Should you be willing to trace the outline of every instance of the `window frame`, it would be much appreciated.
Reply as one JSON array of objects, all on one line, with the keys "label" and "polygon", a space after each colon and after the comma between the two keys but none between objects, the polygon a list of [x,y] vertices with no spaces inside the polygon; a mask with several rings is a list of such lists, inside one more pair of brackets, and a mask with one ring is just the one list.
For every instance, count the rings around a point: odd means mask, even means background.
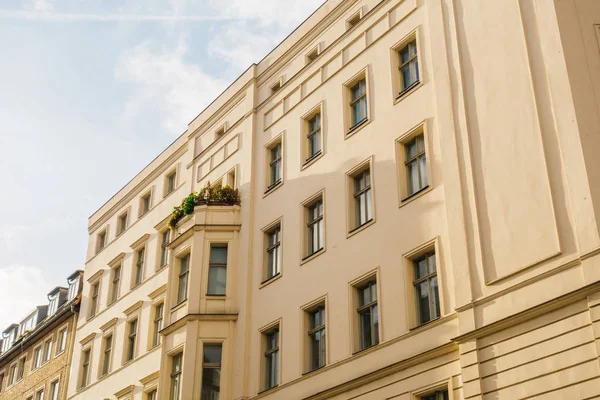
[{"label": "window frame", "polygon": [[[276,279],[282,275],[283,259],[283,227],[282,216],[262,229],[263,235],[263,259],[264,257],[262,279],[261,286]],[[277,273],[271,274],[270,257],[270,251],[276,251],[278,255],[277,258],[278,262],[277,268]],[[278,241],[271,244],[270,238],[274,231],[278,231]]]},{"label": "window frame", "polygon": [[101,230],[101,231],[96,234],[95,254],[97,254],[101,251],[107,246],[108,242],[108,225]]},{"label": "window frame", "polygon": [[[158,265],[156,271],[160,270],[169,264],[170,258],[170,252],[169,245],[171,241],[171,229],[167,228],[160,231],[159,230],[160,244],[158,247],[158,257],[157,255]],[[167,241],[165,243],[165,237],[167,237]]]},{"label": "window frame", "polygon": [[122,212],[118,215],[117,220],[117,236],[119,236],[125,232],[129,226],[129,207]]},{"label": "window frame", "polygon": [[[227,296],[228,281],[229,259],[229,242],[225,241],[216,241],[209,243],[208,262],[208,266],[207,270],[208,274],[207,281],[206,297],[222,297]],[[224,293],[211,293],[211,270],[214,268],[225,268],[225,274]],[[226,248],[226,258],[225,262],[215,261],[211,261],[212,251],[213,248]]]},{"label": "window frame", "polygon": [[[218,369],[221,373],[223,370],[223,364],[224,342],[202,342],[202,355],[203,353],[201,368],[201,380],[200,384],[201,390],[201,396],[205,395],[204,394],[205,374],[205,369]],[[207,347],[220,347],[220,361],[217,363],[208,363],[204,361],[205,357],[204,355]],[[219,394],[221,391],[221,385],[222,379],[220,379],[219,388]]]},{"label": "window frame", "polygon": [[[110,283],[108,305],[111,305],[120,299],[120,289],[122,278],[123,265],[122,260],[110,268]],[[118,278],[117,275],[117,270],[118,272]]]},{"label": "window frame", "polygon": [[[326,210],[325,190],[324,188],[319,191],[308,198],[301,203],[301,218],[302,224],[300,225],[301,231],[301,238],[302,247],[300,264],[302,265],[322,254],[325,253],[327,241]],[[313,238],[310,236],[311,228],[317,224],[321,225],[321,229],[318,235],[321,239],[322,248],[310,252],[310,246],[309,242]],[[310,209],[320,202],[322,205],[322,214],[317,216],[317,218],[311,219]]]},{"label": "window frame", "polygon": [[[175,304],[178,305],[185,302],[188,298],[189,284],[189,279],[191,259],[191,251],[188,251],[176,257],[177,261],[178,259],[179,271],[176,276],[177,282],[177,288],[175,300]],[[182,268],[184,264],[184,260],[187,260],[186,266],[186,270],[182,273]],[[182,292],[182,280],[185,280],[185,285]],[[183,292],[183,297],[180,296]]]},{"label": "window frame", "polygon": [[44,340],[43,345],[42,361],[41,366],[43,366],[49,362],[52,358],[52,353],[54,341],[53,334],[52,334]]},{"label": "window frame", "polygon": [[[276,136],[265,144],[265,164],[267,167],[265,173],[265,189],[263,197],[264,197],[283,185],[285,180],[285,160],[286,160],[284,131]],[[271,178],[271,151],[279,145],[281,146],[281,151],[280,180],[273,182]]]},{"label": "window frame", "polygon": [[[354,355],[375,348],[380,344],[384,342],[383,331],[383,323],[382,319],[383,311],[383,303],[381,294],[380,275],[379,266],[348,283],[350,311],[352,318],[352,328],[350,331],[351,354]],[[376,284],[377,328],[377,342],[365,348],[361,348],[361,335],[359,311],[368,306],[373,307],[373,301],[366,304],[360,305],[360,298],[359,290],[369,283],[374,281]],[[372,314],[371,319],[372,322]]]},{"label": "window frame", "polygon": [[93,318],[98,314],[99,310],[100,287],[101,281],[100,283],[100,278],[98,278],[90,283],[90,302],[88,310],[88,314],[87,319],[89,320]]},{"label": "window frame", "polygon": [[[57,340],[56,352],[54,356],[55,358],[59,356],[65,352],[67,348],[68,344],[68,325],[65,325],[58,329]],[[63,344],[63,333],[61,332],[64,332],[64,347]],[[60,347],[63,346],[62,348]]]},{"label": "window frame", "polygon": [[42,366],[43,350],[43,343],[41,343],[33,349],[31,361],[31,366],[30,370],[31,372],[35,371],[41,367]]},{"label": "window frame", "polygon": [[[145,242],[134,249],[135,255],[133,267],[132,269],[131,290],[141,285],[144,281],[145,266],[147,257],[147,247]],[[139,280],[137,279],[139,274]]]},{"label": "window frame", "polygon": [[308,65],[312,63],[318,58],[321,53],[321,45],[322,44],[318,43],[309,50],[305,55],[305,65]]},{"label": "window frame", "polygon": [[[396,104],[423,85],[425,80],[422,58],[423,54],[421,47],[420,32],[418,27],[408,33],[400,40],[391,47],[390,52],[392,71],[392,96],[393,104]],[[409,87],[404,87],[403,78],[401,72],[401,68],[404,64],[401,60],[400,51],[407,47],[411,42],[415,42],[416,55],[410,59],[416,61],[417,66],[414,74],[419,77]]]},{"label": "window frame", "polygon": [[[376,222],[376,204],[375,181],[375,174],[373,157],[371,156],[346,173],[346,185],[347,199],[346,204],[347,210],[346,214],[347,226],[347,238],[348,238],[365,229]],[[356,202],[355,179],[358,175],[363,174],[365,170],[369,170],[370,184],[369,188],[370,192],[371,218],[360,224],[357,223],[356,212],[357,214]],[[368,189],[363,190],[358,194],[366,193]]]},{"label": "window frame", "polygon": [[178,186],[178,165],[169,170],[164,174],[163,193],[163,198],[165,198],[177,190]]},{"label": "window frame", "polygon": [[[81,364],[79,370],[79,377],[77,386],[79,390],[86,388],[90,383],[91,366],[92,358],[92,347],[91,343],[82,347],[81,354]],[[86,352],[88,356],[87,361],[87,365],[86,362]]]},{"label": "window frame", "polygon": [[[153,190],[152,188],[142,193],[139,198],[138,217],[139,218],[143,217],[144,216],[151,211],[152,207],[153,195]],[[146,209],[146,198],[148,204]]]},{"label": "window frame", "polygon": [[50,394],[49,400],[58,400],[58,396],[60,395],[60,379],[58,378],[51,381],[49,387],[49,396]]},{"label": "window frame", "polygon": [[[325,102],[321,101],[306,112],[301,118],[301,133],[300,138],[301,160],[300,169],[303,170],[313,164],[323,156],[325,152],[325,131],[324,122]],[[318,139],[317,141],[319,148],[317,152],[310,153],[310,137],[317,135]],[[319,126],[312,131],[310,123],[315,118]]]},{"label": "window frame", "polygon": [[360,7],[359,9],[354,12],[347,18],[345,22],[346,30],[347,31],[359,24],[363,17],[363,7]]},{"label": "window frame", "polygon": [[[133,361],[137,358],[139,343],[140,318],[139,314],[134,314],[127,318],[124,344],[123,361],[123,366]],[[135,330],[132,331],[131,327],[134,322],[135,324]],[[133,344],[133,348],[131,348],[132,342]]]},{"label": "window frame", "polygon": [[[371,120],[371,101],[370,90],[371,86],[369,69],[368,65],[358,72],[343,84],[343,95],[344,125],[344,138],[347,139],[354,135],[365,126],[369,124]],[[355,123],[353,121],[353,113],[352,106],[364,98],[366,104],[365,111],[365,117]],[[364,93],[358,98],[353,98],[352,90],[359,82],[364,80],[365,84]]]},{"label": "window frame", "polygon": [[[329,345],[328,347],[329,335],[327,334],[328,326],[328,313],[327,296],[323,296],[302,307],[301,311],[303,315],[303,337],[302,341],[303,367],[304,375],[318,370],[328,365],[329,357]],[[318,332],[322,335],[318,346],[322,349],[324,359],[322,363],[320,361],[318,366],[314,368],[312,356],[312,345],[311,336]],[[323,320],[321,325],[311,328],[311,315],[318,310],[323,312]]]},{"label": "window frame", "polygon": [[[261,351],[260,364],[260,388],[259,393],[273,389],[281,384],[281,375],[282,355],[281,351],[282,347],[282,320],[280,319],[260,330],[260,347]],[[268,369],[267,358],[270,357],[277,352],[276,358],[277,368],[276,374],[272,374],[276,380],[272,385],[269,385],[268,378]],[[269,349],[268,336],[274,332],[277,332],[277,345]]]},{"label": "window frame", "polygon": [[[114,351],[114,331],[110,331],[105,333],[102,338],[102,352],[101,354],[98,375],[99,378],[103,378],[112,372],[112,368]],[[107,345],[110,343],[110,346]]]},{"label": "window frame", "polygon": [[[168,393],[169,400],[180,400],[181,394],[181,380],[184,363],[184,354],[183,350],[180,351],[169,356],[170,371],[169,380],[169,389]],[[177,393],[175,397],[173,397],[174,382],[174,378],[177,378]],[[176,372],[175,367],[175,360],[178,359],[180,360],[178,364],[179,368]]]},{"label": "window frame", "polygon": [[[152,310],[152,314],[153,318],[151,335],[150,340],[150,349],[154,348],[158,346],[162,343],[160,332],[163,328],[165,313],[165,302],[163,298],[160,301],[153,305]],[[159,318],[159,309],[161,310]]]},{"label": "window frame", "polygon": [[[431,151],[428,123],[426,119],[404,133],[396,139],[396,160],[397,168],[398,200],[399,208],[407,204],[433,189],[433,183],[434,179],[432,171],[431,158],[432,156]],[[409,193],[409,183],[407,166],[407,150],[406,145],[421,135],[423,135],[424,145],[423,151],[426,161],[427,184],[413,193]]]}]

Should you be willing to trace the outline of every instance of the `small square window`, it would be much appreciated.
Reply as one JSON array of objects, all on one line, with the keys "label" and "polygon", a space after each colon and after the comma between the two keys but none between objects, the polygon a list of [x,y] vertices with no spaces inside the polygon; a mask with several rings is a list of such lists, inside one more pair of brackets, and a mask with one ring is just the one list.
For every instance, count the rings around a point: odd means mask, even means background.
[{"label": "small square window", "polygon": [[306,54],[306,63],[307,65],[311,63],[319,56],[320,52],[320,45],[317,45]]},{"label": "small square window", "polygon": [[434,392],[427,395],[419,396],[419,400],[449,400],[449,394],[448,390],[441,390]]},{"label": "small square window", "polygon": [[140,214],[139,212],[140,217],[146,214],[150,209],[151,208],[152,192],[148,192],[140,198]]},{"label": "small square window", "polygon": [[104,229],[104,230],[99,233],[98,233],[96,241],[96,253],[97,253],[103,249],[106,245],[107,239],[107,229]]},{"label": "small square window", "polygon": [[283,77],[280,77],[277,81],[270,85],[271,94],[273,94],[277,92],[281,89],[283,81]]},{"label": "small square window", "polygon": [[359,23],[362,18],[362,8],[361,8],[349,17],[346,21],[346,29],[348,30],[350,29]]},{"label": "small square window", "polygon": [[176,189],[177,183],[177,174],[176,170],[172,171],[166,175],[165,180],[165,196],[171,193]]},{"label": "small square window", "polygon": [[118,235],[122,234],[127,228],[128,226],[128,211],[126,211],[119,215],[118,220],[118,228],[117,226]]}]

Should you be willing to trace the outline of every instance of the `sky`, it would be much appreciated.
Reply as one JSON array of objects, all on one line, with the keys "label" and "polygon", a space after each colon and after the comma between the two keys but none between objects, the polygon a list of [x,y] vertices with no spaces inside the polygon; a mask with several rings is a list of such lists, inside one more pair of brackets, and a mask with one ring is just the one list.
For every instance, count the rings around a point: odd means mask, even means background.
[{"label": "sky", "polygon": [[55,286],[66,286],[66,277],[85,264],[88,217],[123,186],[186,129],[187,124],[224,89],[253,63],[258,62],[321,4],[321,0],[1,0],[0,5],[0,331],[24,318],[36,305],[47,304],[46,294]]}]

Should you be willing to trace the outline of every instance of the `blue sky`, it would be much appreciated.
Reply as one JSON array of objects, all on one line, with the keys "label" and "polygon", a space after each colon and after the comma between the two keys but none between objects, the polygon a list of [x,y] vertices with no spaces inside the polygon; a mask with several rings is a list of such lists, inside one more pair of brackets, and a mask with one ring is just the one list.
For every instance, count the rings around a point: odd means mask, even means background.
[{"label": "blue sky", "polygon": [[253,62],[257,62],[321,4],[323,0],[118,0],[89,1],[79,0],[10,0],[0,3],[0,213],[0,330],[22,318],[37,304],[45,304],[47,292],[57,285],[65,286],[67,274],[84,266],[87,237],[87,218],[169,144],[186,129],[187,123]]}]

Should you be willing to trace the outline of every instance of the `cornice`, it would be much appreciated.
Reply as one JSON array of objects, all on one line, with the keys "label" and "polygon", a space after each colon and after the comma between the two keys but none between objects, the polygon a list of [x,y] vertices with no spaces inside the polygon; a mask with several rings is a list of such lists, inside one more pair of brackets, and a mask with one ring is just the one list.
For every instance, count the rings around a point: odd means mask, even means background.
[{"label": "cornice", "polygon": [[153,381],[158,379],[159,377],[160,371],[157,371],[144,377],[139,380],[140,383],[145,386],[152,382]]},{"label": "cornice", "polygon": [[[246,94],[245,92],[252,80],[249,80],[234,94],[217,110],[213,113],[192,132],[193,133],[188,134],[188,140],[190,141],[203,134],[217,121],[241,103],[246,99]],[[234,126],[230,126],[225,132],[225,134],[231,130]],[[201,116],[200,113],[195,119]],[[193,119],[190,124],[194,122]]]},{"label": "cornice", "polygon": [[119,254],[110,261],[108,262],[108,266],[111,268],[115,267],[115,266],[123,260],[126,254],[127,253],[122,252]]},{"label": "cornice", "polygon": [[189,322],[194,321],[237,321],[238,317],[238,313],[230,313],[228,314],[187,314],[183,317],[173,323],[169,325],[164,328],[159,332],[161,336],[165,336],[184,326]]},{"label": "cornice", "polygon": [[149,233],[146,233],[135,241],[135,242],[130,245],[130,249],[131,248],[134,250],[138,249],[140,247],[149,239],[150,235]]},{"label": "cornice", "polygon": [[115,326],[118,320],[118,318],[116,317],[114,317],[103,325],[99,327],[100,331],[104,331],[103,332],[108,330],[114,326]]},{"label": "cornice", "polygon": [[90,283],[98,279],[103,275],[104,271],[104,269],[100,269],[86,280]]},{"label": "cornice", "polygon": [[96,332],[92,332],[92,333],[82,339],[81,339],[79,343],[82,345],[84,345],[88,343],[94,339],[97,333]]},{"label": "cornice", "polygon": [[128,394],[132,393],[134,388],[134,385],[130,385],[120,390],[113,395],[118,398],[119,398]]},{"label": "cornice", "polygon": [[143,302],[144,301],[140,300],[129,307],[122,312],[127,316],[129,316],[133,314],[141,308],[143,304]]},{"label": "cornice", "polygon": [[167,284],[164,284],[149,294],[148,297],[152,300],[154,300],[159,297],[167,291]]}]

